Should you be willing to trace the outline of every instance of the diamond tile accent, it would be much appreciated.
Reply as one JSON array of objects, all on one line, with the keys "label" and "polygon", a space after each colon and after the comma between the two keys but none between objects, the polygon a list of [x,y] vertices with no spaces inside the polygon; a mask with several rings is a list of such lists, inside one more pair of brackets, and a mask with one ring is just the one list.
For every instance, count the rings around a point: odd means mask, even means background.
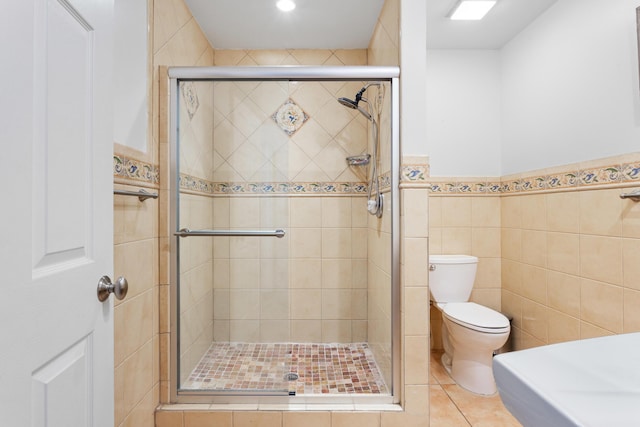
[{"label": "diamond tile accent", "polygon": [[199,102],[196,90],[193,82],[181,82],[180,85],[182,93],[183,98],[186,106],[186,109],[190,119],[192,119],[197,110],[199,106]]},{"label": "diamond tile accent", "polygon": [[272,118],[286,134],[290,136],[300,129],[309,118],[309,116],[305,113],[301,107],[296,104],[293,100],[289,98],[272,116]]}]

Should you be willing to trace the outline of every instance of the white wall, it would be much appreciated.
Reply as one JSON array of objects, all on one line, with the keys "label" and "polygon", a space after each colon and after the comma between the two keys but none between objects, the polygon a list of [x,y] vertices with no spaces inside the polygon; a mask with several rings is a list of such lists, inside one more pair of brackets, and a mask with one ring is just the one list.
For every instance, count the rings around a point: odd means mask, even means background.
[{"label": "white wall", "polygon": [[426,140],[430,162],[432,176],[500,176],[501,155],[500,62],[499,52],[494,50],[427,50],[427,119]]},{"label": "white wall", "polygon": [[638,77],[635,8],[640,5],[639,0],[560,0],[502,49],[502,92],[503,96],[502,171],[503,175],[637,151],[640,149],[640,100]]},{"label": "white wall", "polygon": [[143,153],[147,151],[147,137],[148,115],[147,107],[148,85],[147,79],[149,59],[147,49],[148,28],[147,17],[147,0],[116,0],[114,4],[114,65],[114,122],[114,142],[132,148]]},{"label": "white wall", "polygon": [[640,99],[635,7],[640,5],[640,0],[560,0],[499,51],[475,50],[427,50],[427,88],[426,141],[425,149],[430,158],[431,176],[499,176],[596,159],[640,150]]},{"label": "white wall", "polygon": [[426,146],[424,142],[426,133],[426,124],[424,118],[426,114],[426,90],[425,86],[426,62],[425,56],[426,50],[426,2],[422,0],[400,0],[400,20],[401,24],[400,45],[400,65],[401,69],[400,86],[400,113],[401,155],[424,155],[428,154]]}]

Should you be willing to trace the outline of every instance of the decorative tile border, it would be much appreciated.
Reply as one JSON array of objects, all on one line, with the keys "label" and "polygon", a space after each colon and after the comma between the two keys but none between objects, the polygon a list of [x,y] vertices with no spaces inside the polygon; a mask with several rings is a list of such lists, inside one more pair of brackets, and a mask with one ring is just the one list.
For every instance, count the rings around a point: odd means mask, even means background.
[{"label": "decorative tile border", "polygon": [[429,165],[422,164],[420,165],[402,165],[401,170],[401,181],[414,183],[419,182],[426,182],[430,174]]},{"label": "decorative tile border", "polygon": [[[324,194],[337,195],[366,195],[368,191],[368,182],[336,182],[332,183],[314,182],[279,182],[275,183],[255,182],[213,182],[185,174],[180,174],[179,185],[181,190],[212,195],[242,194],[251,195],[281,195],[285,194],[294,195],[320,195]],[[406,165],[402,167],[401,180],[413,183],[428,184],[427,179],[429,171],[428,165]],[[379,176],[380,191],[388,191],[391,187],[391,172],[387,171]]]},{"label": "decorative tile border", "polygon": [[157,185],[159,184],[159,171],[158,166],[150,164],[123,156],[114,153],[113,158],[113,172],[114,176],[133,180],[146,182],[150,184]]},{"label": "decorative tile border", "polygon": [[471,182],[469,181],[463,182],[452,180],[454,181],[440,182],[430,182],[431,186],[431,192],[435,193],[448,194],[452,193],[463,194],[500,194],[502,191],[502,187],[500,182],[483,181]]},{"label": "decorative tile border", "polygon": [[600,186],[612,186],[640,182],[640,162],[635,162],[588,168],[579,168],[571,169],[570,165],[567,171],[528,176],[491,182],[482,180],[462,179],[439,180],[435,178],[430,179],[432,193],[443,194],[513,194],[531,192],[563,190]]},{"label": "decorative tile border", "polygon": [[391,188],[391,172],[389,171],[384,173],[378,177],[379,181],[380,190],[381,192]]},{"label": "decorative tile border", "polygon": [[[494,195],[582,188],[596,186],[608,186],[640,182],[640,161],[595,167],[568,169],[567,171],[521,177],[513,179],[477,179],[435,178],[429,177],[429,165],[402,165],[401,170],[401,181],[406,183],[427,184],[431,185],[431,192],[437,194],[465,194]],[[276,183],[254,182],[239,183],[225,182],[212,182],[188,175],[180,174],[180,189],[211,195],[234,194],[284,194],[317,195],[326,194],[367,195],[367,183],[347,182],[330,183],[316,182],[280,182]],[[148,183],[154,185],[159,185],[159,170],[157,166],[117,154],[113,154],[113,176]],[[381,189],[385,190],[391,187],[391,176],[389,171],[379,176]]]},{"label": "decorative tile border", "polygon": [[225,195],[234,194],[257,195],[281,195],[285,194],[294,195],[313,195],[330,194],[337,195],[341,194],[346,195],[358,195],[367,193],[367,183],[350,182],[332,183],[310,182],[299,183],[289,182],[268,183],[260,182],[240,182],[236,183],[228,182],[213,182],[187,175],[181,173],[179,181],[179,188],[183,190],[211,195]]}]

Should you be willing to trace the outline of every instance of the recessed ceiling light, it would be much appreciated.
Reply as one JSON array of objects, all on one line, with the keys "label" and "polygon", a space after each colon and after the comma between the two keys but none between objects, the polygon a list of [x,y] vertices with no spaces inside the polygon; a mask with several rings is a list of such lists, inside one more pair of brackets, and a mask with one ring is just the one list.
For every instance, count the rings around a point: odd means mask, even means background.
[{"label": "recessed ceiling light", "polygon": [[450,20],[479,20],[483,18],[496,3],[496,0],[460,0],[449,15]]},{"label": "recessed ceiling light", "polygon": [[282,11],[287,12],[291,11],[295,9],[296,5],[293,0],[279,0],[276,4],[277,7]]}]

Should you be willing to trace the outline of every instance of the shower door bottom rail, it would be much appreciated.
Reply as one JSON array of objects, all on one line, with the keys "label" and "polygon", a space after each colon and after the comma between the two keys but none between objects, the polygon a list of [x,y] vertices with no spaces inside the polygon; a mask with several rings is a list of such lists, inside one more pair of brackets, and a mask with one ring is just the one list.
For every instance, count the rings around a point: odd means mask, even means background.
[{"label": "shower door bottom rail", "polygon": [[191,230],[187,228],[184,228],[174,233],[175,236],[182,237],[217,236],[249,237],[263,237],[263,236],[280,238],[284,237],[286,233],[284,229],[268,230]]}]

